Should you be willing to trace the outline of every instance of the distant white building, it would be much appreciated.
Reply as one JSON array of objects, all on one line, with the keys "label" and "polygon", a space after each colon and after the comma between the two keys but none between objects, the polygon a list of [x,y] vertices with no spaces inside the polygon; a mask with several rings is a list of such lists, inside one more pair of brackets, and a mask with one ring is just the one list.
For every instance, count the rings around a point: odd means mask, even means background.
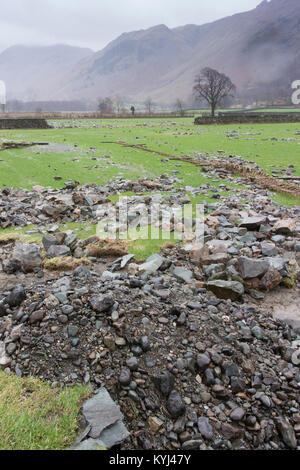
[{"label": "distant white building", "polygon": [[0,80],[0,112],[5,112],[6,102],[6,86],[4,81]]}]

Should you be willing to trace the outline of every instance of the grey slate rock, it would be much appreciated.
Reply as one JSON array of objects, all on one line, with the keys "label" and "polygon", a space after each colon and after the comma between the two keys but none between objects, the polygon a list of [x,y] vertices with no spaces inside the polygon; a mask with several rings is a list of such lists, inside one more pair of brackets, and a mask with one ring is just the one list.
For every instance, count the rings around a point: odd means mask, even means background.
[{"label": "grey slate rock", "polygon": [[93,310],[98,313],[103,313],[107,312],[113,307],[114,303],[114,301],[112,297],[108,296],[105,297],[101,296],[94,296],[90,298],[90,303]]},{"label": "grey slate rock", "polygon": [[39,246],[35,244],[27,244],[17,243],[16,247],[13,253],[12,259],[11,261],[15,263],[22,268],[23,272],[31,272],[36,269],[41,267],[42,261],[41,250]]},{"label": "grey slate rock", "polygon": [[47,256],[50,258],[63,257],[69,256],[71,255],[71,251],[69,247],[65,245],[51,245],[47,252]]},{"label": "grey slate rock", "polygon": [[246,228],[249,230],[254,230],[258,229],[261,225],[265,224],[267,220],[266,217],[262,216],[263,217],[257,216],[255,217],[248,217],[244,219],[240,225],[240,227],[245,228]]},{"label": "grey slate rock", "polygon": [[170,393],[173,388],[175,382],[175,378],[174,375],[167,371],[157,376],[153,376],[152,379],[156,387],[162,394],[162,395],[167,397]]},{"label": "grey slate rock", "polygon": [[50,247],[54,245],[56,246],[59,244],[57,239],[54,235],[48,234],[44,236],[42,240],[43,245],[46,251],[48,251]]},{"label": "grey slate rock", "polygon": [[16,286],[10,293],[6,299],[6,301],[9,305],[11,307],[16,307],[20,305],[26,299],[26,295],[24,287],[20,285],[21,286]]},{"label": "grey slate rock", "polygon": [[129,434],[123,423],[123,416],[119,408],[111,398],[109,394],[105,388],[102,388],[97,394],[83,405],[83,416],[91,427],[89,435],[92,439],[100,439],[100,441],[104,443],[104,447],[109,448],[121,443]]},{"label": "grey slate rock", "polygon": [[281,418],[277,418],[276,422],[278,430],[286,446],[292,449],[296,449],[297,447],[297,441],[294,430],[290,423],[286,420],[284,418],[280,417]]},{"label": "grey slate rock", "polygon": [[193,272],[180,267],[171,267],[170,269],[170,273],[180,281],[183,282],[187,283],[191,281],[193,278]]},{"label": "grey slate rock", "polygon": [[158,271],[163,264],[165,260],[163,257],[158,254],[154,254],[147,259],[146,262],[139,266],[139,272],[145,275],[149,275],[154,273]]},{"label": "grey slate rock", "polygon": [[170,414],[173,418],[177,418],[185,413],[186,409],[186,408],[181,397],[177,391],[173,390],[170,394],[168,399],[167,402],[167,409]]},{"label": "grey slate rock", "polygon": [[207,284],[207,289],[215,294],[218,298],[223,299],[227,299],[236,300],[241,297],[244,293],[244,287],[242,283],[235,281],[214,280],[216,281],[209,281]]},{"label": "grey slate rock", "polygon": [[120,259],[120,268],[123,269],[124,269],[131,260],[134,259],[134,255],[133,254],[130,254],[126,255]]},{"label": "grey slate rock", "polygon": [[70,449],[70,450],[83,451],[91,451],[103,449],[107,449],[106,448],[103,442],[99,439],[94,439],[90,438],[81,442]]},{"label": "grey slate rock", "polygon": [[244,257],[240,257],[238,260],[239,271],[243,279],[252,279],[257,277],[261,277],[268,271],[269,267],[269,262],[265,260],[260,260]]},{"label": "grey slate rock", "polygon": [[208,418],[204,417],[200,417],[198,420],[198,428],[201,435],[207,440],[212,440],[213,438],[213,430],[212,426],[211,426]]},{"label": "grey slate rock", "polygon": [[287,258],[275,257],[269,257],[268,260],[270,267],[278,271],[281,271],[289,261]]},{"label": "grey slate rock", "polygon": [[101,433],[100,439],[102,443],[103,442],[105,448],[109,449],[122,443],[129,435],[129,433],[127,429],[122,421],[118,421],[113,425],[114,426],[108,427]]}]

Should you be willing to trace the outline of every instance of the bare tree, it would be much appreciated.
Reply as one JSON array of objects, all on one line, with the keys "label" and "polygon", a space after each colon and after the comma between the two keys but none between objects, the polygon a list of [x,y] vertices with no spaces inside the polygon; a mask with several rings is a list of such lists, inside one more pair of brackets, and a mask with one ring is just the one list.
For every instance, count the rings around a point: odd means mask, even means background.
[{"label": "bare tree", "polygon": [[151,98],[149,97],[144,103],[145,106],[148,111],[149,114],[151,114],[153,110],[154,104]]},{"label": "bare tree", "polygon": [[185,109],[185,104],[182,100],[178,98],[175,103],[174,107],[177,112],[179,112],[181,116],[184,116],[185,112],[184,107]]},{"label": "bare tree", "polygon": [[210,68],[205,68],[195,77],[194,93],[198,98],[206,100],[209,104],[211,108],[211,114],[213,118],[215,115],[215,111],[218,105],[227,97],[231,96],[235,92],[236,88],[228,76]]},{"label": "bare tree", "polygon": [[114,112],[114,108],[112,99],[109,97],[105,97],[107,98],[99,98],[98,101],[98,110],[103,114],[108,113],[106,114],[111,114]]},{"label": "bare tree", "polygon": [[116,95],[114,99],[115,104],[117,112],[118,113],[120,113],[124,105],[122,97],[120,95]]}]

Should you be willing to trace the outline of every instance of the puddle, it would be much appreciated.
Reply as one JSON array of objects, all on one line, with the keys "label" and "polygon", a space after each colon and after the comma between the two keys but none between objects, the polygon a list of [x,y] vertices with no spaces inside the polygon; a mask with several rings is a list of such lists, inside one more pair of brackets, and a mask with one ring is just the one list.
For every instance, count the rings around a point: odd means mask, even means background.
[{"label": "puddle", "polygon": [[90,150],[88,152],[87,150],[83,150],[77,147],[65,144],[49,143],[51,144],[45,145],[39,145],[35,147],[35,150],[41,153],[41,152],[64,153],[68,153],[66,152],[73,153],[77,153],[82,154],[87,153],[85,154],[93,153],[95,153]]}]

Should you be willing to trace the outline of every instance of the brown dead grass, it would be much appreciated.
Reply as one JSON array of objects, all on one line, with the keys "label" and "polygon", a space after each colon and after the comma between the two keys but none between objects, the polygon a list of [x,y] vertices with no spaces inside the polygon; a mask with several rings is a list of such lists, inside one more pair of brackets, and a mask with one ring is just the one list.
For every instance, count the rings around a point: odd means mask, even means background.
[{"label": "brown dead grass", "polygon": [[234,174],[236,174],[259,184],[262,188],[283,193],[294,196],[300,197],[300,189],[298,185],[293,183],[275,178],[267,174],[262,170],[253,169],[249,167],[236,164],[232,162],[214,161],[205,160],[203,161],[196,160],[190,157],[185,156],[181,157],[166,153],[160,152],[138,145],[132,145],[122,141],[118,141],[116,144],[149,152],[155,154],[167,157],[170,159],[190,163],[196,166],[212,166],[216,168],[222,168]]},{"label": "brown dead grass", "polygon": [[91,243],[86,246],[87,251],[88,249],[89,256],[99,258],[108,256],[115,257],[123,256],[129,253],[127,244],[124,241],[107,239],[103,240],[98,239],[97,243]]},{"label": "brown dead grass", "polygon": [[15,142],[9,141],[11,142],[1,142],[0,145],[0,151],[6,150],[9,149],[14,149],[21,148],[30,147],[38,145],[48,145],[47,143],[37,142]]},{"label": "brown dead grass", "polygon": [[48,270],[52,271],[73,270],[82,265],[90,265],[91,263],[92,262],[85,257],[81,258],[66,257],[64,258],[59,258],[45,259],[43,263],[43,267]]},{"label": "brown dead grass", "polygon": [[3,233],[5,234],[0,234],[0,245],[4,245],[15,241],[20,239],[20,235],[19,234],[7,233]]},{"label": "brown dead grass", "polygon": [[162,248],[165,249],[171,249],[175,248],[176,244],[173,242],[166,242],[163,246]]}]

